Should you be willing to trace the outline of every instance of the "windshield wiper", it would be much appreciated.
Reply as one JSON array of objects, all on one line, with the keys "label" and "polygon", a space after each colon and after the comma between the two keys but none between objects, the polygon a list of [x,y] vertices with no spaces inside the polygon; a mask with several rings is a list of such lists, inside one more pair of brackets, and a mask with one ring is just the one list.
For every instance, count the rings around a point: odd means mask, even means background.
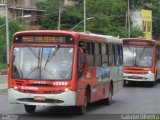
[{"label": "windshield wiper", "polygon": [[56,53],[60,47],[60,45],[58,45],[56,46],[54,51],[51,49],[48,56],[45,64],[44,69],[44,71],[46,67],[48,62],[50,62],[52,59],[56,54]]},{"label": "windshield wiper", "polygon": [[145,46],[140,54],[140,59],[138,60],[141,60],[141,58],[146,48],[146,46]]},{"label": "windshield wiper", "polygon": [[[37,67],[32,70],[27,76],[27,79],[30,75],[31,74],[35,71],[35,70],[40,69],[39,80],[41,77],[41,68],[42,56],[42,52],[44,52],[39,49],[38,57],[36,54],[32,49],[31,47],[30,49],[35,56],[38,60],[38,61],[37,65],[38,63]],[[43,49],[42,48],[42,50],[43,50]]]}]

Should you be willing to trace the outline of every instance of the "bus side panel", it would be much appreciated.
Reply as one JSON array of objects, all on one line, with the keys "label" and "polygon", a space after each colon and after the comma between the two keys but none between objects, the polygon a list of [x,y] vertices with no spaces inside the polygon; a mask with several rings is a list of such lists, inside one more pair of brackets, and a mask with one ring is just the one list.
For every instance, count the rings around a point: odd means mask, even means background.
[{"label": "bus side panel", "polygon": [[110,80],[113,81],[113,94],[117,93],[123,86],[123,67],[121,66],[114,66],[116,67],[111,67],[111,73]]},{"label": "bus side panel", "polygon": [[94,102],[100,100],[101,100],[108,97],[109,85],[110,84],[101,84],[103,85],[98,85],[94,88],[96,92],[95,91],[95,96],[93,100],[92,98],[92,102]]},{"label": "bus side panel", "polygon": [[89,102],[93,101],[94,98],[95,100],[95,93],[93,89],[92,89],[95,84],[95,80],[96,74],[95,76],[96,71],[95,73],[95,68],[86,68],[82,77],[78,80],[77,81],[77,104],[78,106],[83,104],[84,102],[84,97],[86,90],[87,86],[91,87],[90,88],[90,93],[89,98],[90,96],[90,100]]},{"label": "bus side panel", "polygon": [[156,54],[157,55],[153,58],[157,59],[154,61],[156,61],[156,65],[155,70],[157,73],[157,79],[159,79],[160,77],[160,45],[155,46],[157,47],[155,52]]},{"label": "bus side panel", "polygon": [[[83,105],[84,101],[85,89],[83,88],[79,88],[76,93],[76,105],[78,106]],[[81,84],[80,82],[79,84]]]},{"label": "bus side panel", "polygon": [[91,96],[90,102],[93,102],[104,99],[104,98],[108,98],[109,88],[109,86],[112,80],[113,84],[113,93],[115,93],[119,91],[123,86],[123,70],[122,66],[116,66],[114,67],[99,67],[95,69],[96,68],[89,69],[80,80],[78,80],[77,100],[77,105],[82,105],[84,101],[85,89],[87,85],[90,85],[91,87],[91,91],[90,98]]},{"label": "bus side panel", "polygon": [[96,70],[96,82],[94,87],[95,95],[94,99],[92,99],[92,103],[93,102],[100,100],[101,100],[108,97],[108,93],[109,89],[110,79],[109,80],[110,76],[110,68],[106,67],[98,67]]}]

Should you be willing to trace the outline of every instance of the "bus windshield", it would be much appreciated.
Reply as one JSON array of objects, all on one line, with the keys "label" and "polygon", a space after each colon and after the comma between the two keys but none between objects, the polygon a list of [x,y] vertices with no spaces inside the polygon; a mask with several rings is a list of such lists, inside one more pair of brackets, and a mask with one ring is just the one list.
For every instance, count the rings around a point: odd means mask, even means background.
[{"label": "bus windshield", "polygon": [[61,47],[59,44],[58,46],[50,47],[33,47],[29,46],[21,47],[14,47],[13,51],[12,74],[12,78],[15,79],[21,79],[48,80],[67,80],[71,79],[72,72],[73,56],[74,48],[72,47]]},{"label": "bus windshield", "polygon": [[124,66],[135,66],[146,67],[150,67],[152,66],[152,62],[153,58],[152,60],[153,56],[152,58],[153,52],[153,48],[147,48],[149,47],[145,48],[147,47],[142,48],[138,47],[123,47],[124,61]]}]

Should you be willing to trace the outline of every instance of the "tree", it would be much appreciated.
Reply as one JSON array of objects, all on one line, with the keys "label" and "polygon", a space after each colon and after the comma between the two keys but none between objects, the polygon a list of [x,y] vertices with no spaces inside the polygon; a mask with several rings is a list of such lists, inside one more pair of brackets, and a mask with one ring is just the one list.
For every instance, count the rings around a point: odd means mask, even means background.
[{"label": "tree", "polygon": [[[87,7],[87,18],[92,17],[94,18],[89,21],[85,21],[87,22],[87,27],[86,25],[87,31],[89,31],[94,33],[103,34],[113,35],[117,36],[118,35],[122,37],[127,37],[127,30],[125,26],[126,15],[127,7],[127,2],[124,0],[86,0],[87,4],[86,9]],[[78,4],[74,6],[63,6],[63,9],[61,23],[61,28],[67,30],[69,30],[80,22],[83,21],[83,3],[82,1]],[[37,5],[40,9],[42,9],[46,10],[46,14],[44,18],[43,16],[41,23],[42,23],[41,29],[57,29],[58,17],[58,6],[54,6],[55,4],[58,5],[60,4],[56,1],[57,2],[42,2]],[[83,24],[81,24],[74,29],[76,31],[83,31]],[[55,11],[52,15],[50,11]],[[133,34],[133,36],[135,35],[137,34]]]},{"label": "tree", "polygon": [[152,7],[151,8],[153,15],[153,33],[154,39],[160,39],[160,27],[159,29],[160,23],[160,9],[159,4],[160,6],[160,1],[158,0],[153,0],[151,1]]},{"label": "tree", "polygon": [[[2,62],[6,63],[6,31],[5,26],[2,26],[0,29],[0,70],[2,66],[2,65],[1,61]],[[14,33],[18,31],[23,30],[23,27],[19,25],[20,24],[15,21],[13,21],[9,23],[9,39],[11,44],[11,40]],[[5,24],[5,18],[1,17],[0,18],[0,26]],[[3,65],[3,68],[5,66],[6,68],[6,65]]]},{"label": "tree", "polygon": [[[53,1],[55,2],[41,2],[37,4],[38,8],[46,10],[46,12],[44,16],[44,17],[41,18],[41,29],[57,29],[58,23],[59,8],[58,6],[60,5],[58,1]],[[66,30],[69,29],[69,30],[76,24],[81,21],[83,16],[80,12],[76,7],[77,6],[71,6],[65,7],[67,6],[62,6],[62,10],[61,17],[62,15],[61,22],[61,28]]]}]

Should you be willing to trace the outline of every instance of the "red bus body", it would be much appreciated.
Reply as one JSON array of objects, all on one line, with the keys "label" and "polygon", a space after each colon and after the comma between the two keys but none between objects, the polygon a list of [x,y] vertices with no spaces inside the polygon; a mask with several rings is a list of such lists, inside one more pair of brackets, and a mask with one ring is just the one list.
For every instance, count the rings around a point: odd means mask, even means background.
[{"label": "red bus body", "polygon": [[[121,58],[121,62],[114,64],[118,65],[109,65],[109,55],[104,55],[100,54],[96,55],[87,53],[87,47],[86,46],[90,44],[94,45],[94,43],[99,45],[99,51],[101,51],[102,44],[106,45],[111,44],[113,47],[116,43],[118,49],[121,50],[122,45],[122,41],[117,38],[112,40],[111,36],[108,37],[101,35],[79,33],[67,31],[51,30],[38,30],[34,31],[17,32],[13,37],[11,49],[8,79],[8,87],[9,103],[17,103],[24,104],[27,112],[34,112],[32,107],[37,105],[54,106],[80,106],[83,113],[83,108],[86,103],[91,103],[102,99],[106,100],[109,96],[109,91],[111,90],[111,95],[117,91],[122,87],[123,74],[122,61],[121,53],[119,53],[119,58]],[[57,70],[53,71],[52,64],[56,58],[53,57],[60,53],[58,52],[63,48],[70,52],[69,54],[73,54],[72,64],[70,70],[72,76],[68,79],[54,79],[54,77],[50,79],[53,74]],[[48,79],[37,79],[36,74],[41,76],[44,74],[49,74],[45,76]],[[90,67],[88,61],[90,54],[91,58],[91,62],[94,61],[93,66],[94,67]],[[106,63],[107,67],[102,67],[102,62]],[[61,69],[62,62],[57,68],[57,69]],[[48,56],[49,60],[44,56],[45,52]],[[51,35],[58,35],[57,39]],[[40,60],[41,64],[37,66],[37,62],[39,63]],[[62,76],[66,73],[64,72],[59,76]],[[54,47],[51,52],[50,47]],[[29,79],[32,75],[34,79]],[[31,55],[27,57],[27,53]],[[43,59],[47,61],[43,63]],[[26,73],[30,70],[30,74]],[[98,75],[96,71],[100,71]],[[60,54],[60,57],[65,57]],[[30,62],[31,58],[34,61]],[[65,38],[66,35],[69,38]],[[111,70],[108,73],[107,70]],[[42,36],[48,36],[46,37],[41,37]],[[108,47],[104,49],[109,49]],[[52,56],[52,51],[54,51]],[[114,68],[114,70],[111,69]]]},{"label": "red bus body", "polygon": [[[123,44],[124,62],[124,80],[127,81],[138,81],[151,82],[153,86],[154,85],[160,77],[160,55],[159,57],[160,49],[160,42],[155,40],[149,40],[142,38],[126,38],[124,39],[123,40]],[[135,61],[134,65],[131,61]],[[131,59],[132,57],[132,60]]]}]

